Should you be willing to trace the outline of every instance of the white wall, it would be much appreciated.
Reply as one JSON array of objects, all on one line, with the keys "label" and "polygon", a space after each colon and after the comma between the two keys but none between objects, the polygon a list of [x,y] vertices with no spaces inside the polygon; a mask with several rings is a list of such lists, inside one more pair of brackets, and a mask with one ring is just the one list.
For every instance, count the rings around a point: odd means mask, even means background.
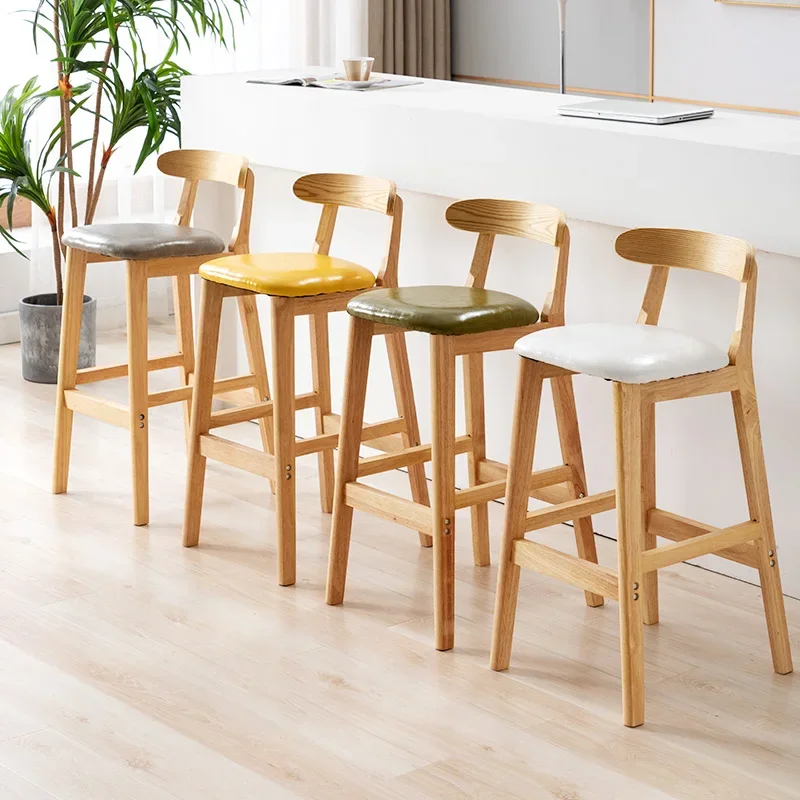
[{"label": "white wall", "polygon": [[[710,0],[655,0],[655,95],[776,109],[800,110],[800,9],[728,5]],[[557,0],[453,0],[453,31],[454,73],[553,84],[558,80]],[[649,77],[649,2],[645,0],[568,0],[568,85],[634,93],[647,93]]]},{"label": "white wall", "polygon": [[800,111],[800,60],[797,55],[800,44],[800,9],[728,5],[707,0],[656,0],[656,36],[655,59],[656,94],[725,103]]},{"label": "white wall", "polygon": [[[453,71],[459,75],[500,78],[554,84],[559,82],[559,35],[557,2],[552,0],[453,0]],[[641,93],[648,92],[649,34],[649,3],[639,0],[567,0],[567,82],[573,86]]]}]

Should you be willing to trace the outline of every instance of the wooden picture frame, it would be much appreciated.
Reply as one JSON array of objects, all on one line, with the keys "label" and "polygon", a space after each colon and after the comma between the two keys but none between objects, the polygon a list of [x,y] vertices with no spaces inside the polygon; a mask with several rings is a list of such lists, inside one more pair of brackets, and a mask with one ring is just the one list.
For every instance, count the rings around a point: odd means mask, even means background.
[{"label": "wooden picture frame", "polygon": [[800,9],[800,3],[794,2],[780,2],[780,0],[715,0],[715,2],[731,5],[757,6],[786,9]]}]

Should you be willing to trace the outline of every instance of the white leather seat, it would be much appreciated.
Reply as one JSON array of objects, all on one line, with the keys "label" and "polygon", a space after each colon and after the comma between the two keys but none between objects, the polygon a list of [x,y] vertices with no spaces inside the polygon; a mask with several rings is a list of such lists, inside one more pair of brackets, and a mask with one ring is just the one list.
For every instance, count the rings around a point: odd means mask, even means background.
[{"label": "white leather seat", "polygon": [[640,384],[717,370],[729,364],[728,354],[711,343],[679,331],[652,325],[636,324],[588,323],[569,325],[537,331],[518,340],[514,348],[520,356],[574,371],[623,383]]}]

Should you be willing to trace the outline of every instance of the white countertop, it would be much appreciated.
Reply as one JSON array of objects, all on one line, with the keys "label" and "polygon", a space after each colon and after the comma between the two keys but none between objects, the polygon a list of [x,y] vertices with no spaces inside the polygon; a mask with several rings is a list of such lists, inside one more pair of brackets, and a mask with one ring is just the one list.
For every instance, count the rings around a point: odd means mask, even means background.
[{"label": "white countertop", "polygon": [[[624,227],[651,225],[692,227],[743,236],[763,250],[800,256],[800,119],[719,111],[709,120],[659,126],[560,117],[557,106],[584,98],[510,88],[441,81],[371,92],[349,92],[307,88],[247,84],[247,78],[279,75],[278,71],[244,74],[187,77],[183,89],[184,146],[214,148],[245,153],[253,163],[296,171],[352,171],[392,178],[401,189],[456,198],[484,195],[535,200],[560,206],[573,218]],[[305,68],[302,74],[328,74],[330,70]]]}]

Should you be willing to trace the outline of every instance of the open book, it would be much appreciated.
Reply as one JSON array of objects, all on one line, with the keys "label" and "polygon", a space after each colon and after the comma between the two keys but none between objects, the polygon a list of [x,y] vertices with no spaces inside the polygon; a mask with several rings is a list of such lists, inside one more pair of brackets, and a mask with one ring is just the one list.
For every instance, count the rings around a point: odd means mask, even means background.
[{"label": "open book", "polygon": [[423,81],[414,78],[396,77],[382,77],[363,82],[349,82],[336,75],[329,75],[320,77],[308,76],[297,76],[285,78],[270,78],[248,79],[248,83],[257,84],[311,87],[352,91],[365,91],[406,86],[423,83]]},{"label": "open book", "polygon": [[287,78],[265,79],[254,79],[247,82],[254,83],[274,85],[299,86],[307,86],[320,85],[324,82],[334,80],[335,76],[331,75],[321,77],[309,76],[296,76]]}]

